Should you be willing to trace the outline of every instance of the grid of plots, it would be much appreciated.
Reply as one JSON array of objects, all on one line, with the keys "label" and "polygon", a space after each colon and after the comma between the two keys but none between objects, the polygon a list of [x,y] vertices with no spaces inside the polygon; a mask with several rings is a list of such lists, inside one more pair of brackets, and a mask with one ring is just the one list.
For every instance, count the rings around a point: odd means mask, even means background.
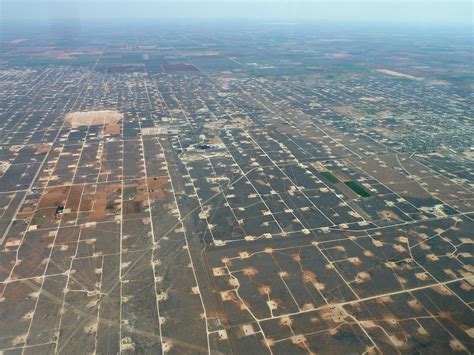
[{"label": "grid of plots", "polygon": [[[446,55],[435,55],[401,35],[389,39],[417,65],[410,66],[376,37],[366,38],[366,33],[339,34],[343,39],[321,29],[291,38],[275,28],[249,26],[247,33],[198,28],[194,31],[160,28],[123,34],[106,28],[99,32],[87,32],[76,48],[50,47],[57,40],[40,32],[32,39],[6,41],[0,62],[0,352],[4,353],[173,353],[177,354],[264,353],[377,353],[474,351],[473,272],[474,191],[472,153],[472,108],[469,87],[458,78],[467,73]],[[469,46],[459,37],[449,42],[461,62],[469,56]],[[427,43],[437,49],[447,47],[445,36]],[[426,70],[427,60],[438,70]],[[373,51],[371,58],[359,54]]]}]

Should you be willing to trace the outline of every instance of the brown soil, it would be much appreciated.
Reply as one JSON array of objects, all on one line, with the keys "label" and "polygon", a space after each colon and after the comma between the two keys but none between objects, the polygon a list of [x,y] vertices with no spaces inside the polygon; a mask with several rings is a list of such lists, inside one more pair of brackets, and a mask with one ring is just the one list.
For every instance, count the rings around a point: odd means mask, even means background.
[{"label": "brown soil", "polygon": [[98,189],[95,195],[94,204],[93,210],[91,214],[91,219],[99,219],[104,217],[108,214],[107,211],[107,206],[112,199],[120,198],[120,194],[116,193],[120,190],[120,185],[116,185],[109,185],[104,189]]},{"label": "brown soil", "polygon": [[59,205],[65,205],[69,192],[71,186],[63,186],[61,187],[57,187],[47,188],[43,194],[38,204],[38,208],[55,207]]},{"label": "brown soil", "polygon": [[112,123],[111,124],[107,124],[105,127],[104,134],[113,135],[120,135],[121,131],[121,126],[120,124]]},{"label": "brown soil", "polygon": [[88,194],[84,195],[81,202],[80,210],[83,212],[91,212],[89,218],[91,221],[96,220],[103,218],[109,214],[113,213],[113,209],[107,209],[107,205],[115,205],[114,199],[115,201],[121,198],[121,184],[103,184],[98,186],[96,191]]},{"label": "brown soil", "polygon": [[71,212],[76,212],[79,208],[79,204],[81,199],[83,188],[83,186],[73,186],[71,189],[66,205],[67,209],[71,209]]},{"label": "brown soil", "polygon": [[36,212],[29,208],[23,211],[19,212],[16,217],[17,220],[22,220],[30,218],[34,218],[33,217],[35,213]]}]

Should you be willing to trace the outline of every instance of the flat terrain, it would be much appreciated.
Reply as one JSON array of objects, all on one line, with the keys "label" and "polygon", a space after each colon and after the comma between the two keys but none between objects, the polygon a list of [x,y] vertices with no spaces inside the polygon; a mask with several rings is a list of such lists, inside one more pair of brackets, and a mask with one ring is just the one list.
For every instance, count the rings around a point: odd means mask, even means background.
[{"label": "flat terrain", "polygon": [[0,63],[0,352],[5,354],[82,353],[110,354],[123,353],[217,354],[474,353],[474,155],[472,33],[449,33],[345,31],[322,27],[247,24],[243,27],[205,25],[192,27],[150,26],[118,29],[113,27],[87,28],[66,38],[49,30],[22,31],[5,27],[1,37]]}]

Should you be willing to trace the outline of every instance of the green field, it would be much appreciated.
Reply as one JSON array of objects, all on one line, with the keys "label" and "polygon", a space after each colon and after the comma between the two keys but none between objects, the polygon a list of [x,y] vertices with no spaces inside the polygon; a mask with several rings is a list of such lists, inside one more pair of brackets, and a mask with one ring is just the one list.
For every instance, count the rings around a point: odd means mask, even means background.
[{"label": "green field", "polygon": [[321,172],[321,176],[322,174],[326,179],[330,181],[330,182],[335,184],[340,182],[340,180],[330,172],[328,171],[323,171],[325,172]]},{"label": "green field", "polygon": [[346,181],[348,182],[344,182],[347,186],[355,192],[362,197],[369,197],[370,195],[369,193],[356,183],[352,181]]}]

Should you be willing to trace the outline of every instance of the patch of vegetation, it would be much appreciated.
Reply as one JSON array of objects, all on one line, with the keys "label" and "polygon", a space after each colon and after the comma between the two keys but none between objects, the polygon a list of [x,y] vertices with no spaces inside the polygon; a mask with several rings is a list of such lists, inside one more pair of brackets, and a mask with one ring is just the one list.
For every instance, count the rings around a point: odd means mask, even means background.
[{"label": "patch of vegetation", "polygon": [[328,180],[332,183],[335,184],[340,182],[340,180],[334,175],[331,172],[327,171],[323,171],[325,172],[321,172],[321,176],[322,175]]},{"label": "patch of vegetation", "polygon": [[36,215],[32,218],[31,223],[33,225],[40,225],[45,222],[46,218],[46,216],[42,215]]},{"label": "patch of vegetation", "polygon": [[370,195],[368,192],[359,185],[356,183],[352,181],[346,181],[348,182],[344,182],[347,186],[355,192],[362,197],[369,197]]}]

